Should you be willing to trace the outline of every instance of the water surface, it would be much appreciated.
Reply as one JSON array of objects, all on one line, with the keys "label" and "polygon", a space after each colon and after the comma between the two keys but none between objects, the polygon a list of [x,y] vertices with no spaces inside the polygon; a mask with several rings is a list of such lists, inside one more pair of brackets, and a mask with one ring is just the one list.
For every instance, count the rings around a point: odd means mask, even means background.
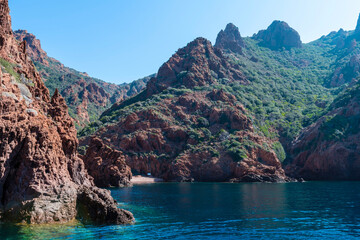
[{"label": "water surface", "polygon": [[306,183],[287,183],[281,184],[247,183],[236,184],[222,183],[160,183],[144,185],[139,185],[129,188],[111,189],[113,197],[118,200],[120,207],[130,210],[136,216],[136,224],[131,226],[85,226],[75,222],[64,225],[18,226],[0,225],[0,239],[166,239],[335,239],[360,239],[360,182],[308,182]]}]

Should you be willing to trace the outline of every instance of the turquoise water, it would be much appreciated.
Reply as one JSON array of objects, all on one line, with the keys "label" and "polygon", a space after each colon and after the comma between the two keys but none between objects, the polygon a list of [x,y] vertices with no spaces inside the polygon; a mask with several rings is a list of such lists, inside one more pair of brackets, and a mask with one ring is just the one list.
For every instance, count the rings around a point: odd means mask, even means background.
[{"label": "turquoise water", "polygon": [[146,185],[138,185],[131,188],[112,189],[112,195],[119,201],[120,206],[133,212],[137,221],[135,225],[129,226],[85,226],[75,222],[65,225],[21,226],[0,225],[0,239],[335,239],[360,239],[360,182],[308,182],[306,183],[288,183],[280,184],[246,183],[237,184],[221,183],[161,183]]}]

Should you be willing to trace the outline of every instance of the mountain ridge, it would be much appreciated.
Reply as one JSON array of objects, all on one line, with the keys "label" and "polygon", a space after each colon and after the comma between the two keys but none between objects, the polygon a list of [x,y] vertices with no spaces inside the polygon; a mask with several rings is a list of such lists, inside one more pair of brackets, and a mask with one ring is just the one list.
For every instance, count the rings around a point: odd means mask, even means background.
[{"label": "mountain ridge", "polygon": [[[275,177],[269,177],[261,171],[259,165],[251,172],[245,165],[254,160],[266,165],[272,158],[277,164],[268,166],[282,166],[286,169],[291,165],[292,150],[293,146],[291,142],[302,131],[327,113],[329,107],[336,96],[356,80],[358,72],[356,57],[358,49],[357,44],[341,44],[341,42],[353,42],[353,33],[342,30],[330,34],[310,43],[303,44],[297,32],[284,22],[275,21],[266,29],[253,37],[241,38],[241,52],[230,48],[225,44],[213,44],[202,38],[198,38],[176,53],[160,67],[158,74],[149,82],[146,89],[140,94],[113,106],[103,113],[98,121],[91,124],[80,133],[80,143],[85,149],[90,136],[95,136],[112,149],[122,151],[134,174],[150,174],[171,181],[288,181],[281,172],[281,167],[276,172]],[[232,110],[219,117],[221,121],[217,122],[205,112],[209,105],[214,109],[241,109],[236,121],[249,121],[249,127],[237,129],[232,119]],[[225,61],[228,65],[222,65],[224,69],[236,69],[240,81],[216,72]],[[222,162],[228,157],[239,164],[224,173],[225,166],[233,166],[228,162]],[[236,26],[228,24],[234,36],[241,36]],[[290,177],[310,179],[308,175],[292,174],[287,171]],[[334,80],[346,72],[349,73],[346,81]],[[218,57],[222,59],[215,64],[210,63]],[[217,36],[224,39],[224,29]],[[174,149],[175,155],[170,155],[169,149]],[[221,101],[222,107],[217,106],[216,101]],[[178,146],[171,142],[175,140],[179,141]],[[222,129],[212,125],[220,124]],[[170,123],[176,129],[169,128]],[[234,43],[231,36],[229,42]],[[210,74],[205,73],[207,68]],[[204,160],[202,164],[198,159]]]},{"label": "mountain ridge", "polygon": [[145,77],[130,83],[117,85],[118,84],[108,83],[96,78],[92,78],[86,73],[79,72],[71,68],[65,66],[59,61],[48,56],[46,52],[41,47],[40,40],[34,35],[25,30],[18,30],[13,32],[17,40],[25,42],[28,56],[33,60],[51,94],[55,93],[55,89],[59,90],[61,94],[65,99],[69,108],[70,116],[74,119],[78,130],[85,126],[92,121],[96,120],[106,108],[119,101],[121,101],[141,91],[151,76]]}]

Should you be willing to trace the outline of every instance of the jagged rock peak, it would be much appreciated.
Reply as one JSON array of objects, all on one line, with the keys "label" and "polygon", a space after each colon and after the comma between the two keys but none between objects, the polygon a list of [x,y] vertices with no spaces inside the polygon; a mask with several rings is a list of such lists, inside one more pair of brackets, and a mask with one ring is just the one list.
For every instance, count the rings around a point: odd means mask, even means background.
[{"label": "jagged rock peak", "polygon": [[301,41],[300,36],[297,31],[290,27],[286,22],[282,21],[275,20],[266,30],[262,30],[253,36],[256,39],[261,41],[261,44],[265,46],[275,50],[283,48],[289,49],[294,47],[299,48],[303,45]]},{"label": "jagged rock peak", "polygon": [[14,32],[14,36],[17,40],[21,42],[25,41],[26,45],[26,53],[30,56],[32,60],[39,62],[49,67],[49,63],[47,59],[47,53],[42,49],[40,40],[36,38],[36,36],[30,33],[26,30],[18,30]]},{"label": "jagged rock peak", "polygon": [[243,40],[240,34],[238,27],[231,23],[230,23],[226,26],[225,30],[221,30],[218,35],[216,41],[215,47],[217,47],[223,49],[227,49],[233,52],[242,54],[242,49],[245,45]]},{"label": "jagged rock peak", "polygon": [[359,34],[360,32],[360,13],[359,15],[356,28],[355,30],[355,34]]},{"label": "jagged rock peak", "polygon": [[160,68],[156,77],[150,80],[147,86],[147,96],[160,92],[169,87],[177,87],[184,86],[188,88],[192,88],[196,86],[203,86],[215,83],[219,78],[226,78],[232,81],[236,80],[245,83],[247,82],[244,75],[239,69],[228,62],[226,57],[222,53],[220,49],[214,48],[209,40],[200,37],[192,41],[185,47],[180,49],[165,63]]}]

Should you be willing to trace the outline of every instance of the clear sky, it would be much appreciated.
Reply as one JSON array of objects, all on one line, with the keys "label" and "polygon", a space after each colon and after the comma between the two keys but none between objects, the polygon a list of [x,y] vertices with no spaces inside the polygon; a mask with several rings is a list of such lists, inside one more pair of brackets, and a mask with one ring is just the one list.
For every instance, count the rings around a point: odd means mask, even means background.
[{"label": "clear sky", "polygon": [[282,20],[298,31],[303,42],[309,42],[340,28],[347,30],[354,30],[360,10],[360,0],[9,0],[11,10],[13,29],[25,29],[34,34],[41,40],[43,49],[51,56],[59,60],[67,66],[107,81],[117,83],[128,82],[155,73],[163,62],[167,61],[175,51],[199,36],[205,37],[215,44],[216,35],[227,23],[231,22],[238,26],[242,36],[251,36],[259,30],[264,29],[274,20]]}]

